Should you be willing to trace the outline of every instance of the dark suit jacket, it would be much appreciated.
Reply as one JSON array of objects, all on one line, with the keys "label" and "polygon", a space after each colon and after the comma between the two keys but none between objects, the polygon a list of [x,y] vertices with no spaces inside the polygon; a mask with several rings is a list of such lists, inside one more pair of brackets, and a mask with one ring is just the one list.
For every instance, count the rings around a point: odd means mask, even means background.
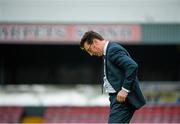
[{"label": "dark suit jacket", "polygon": [[117,92],[121,90],[122,86],[123,87],[128,90],[130,90],[130,94],[129,92],[126,100],[133,106],[137,109],[138,109],[144,105],[145,104],[145,100],[143,95],[139,86],[139,81],[137,77],[137,73],[138,67],[137,63],[132,59],[127,51],[120,45],[116,43],[109,42],[108,46],[107,47],[106,55],[105,57],[106,63],[105,68],[106,66],[106,75],[108,80],[112,86]]}]

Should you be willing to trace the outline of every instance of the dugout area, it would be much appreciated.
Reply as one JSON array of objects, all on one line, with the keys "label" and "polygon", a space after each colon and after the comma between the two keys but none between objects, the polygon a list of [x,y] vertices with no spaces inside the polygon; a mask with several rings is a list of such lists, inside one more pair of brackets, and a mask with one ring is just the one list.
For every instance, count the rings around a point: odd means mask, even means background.
[{"label": "dugout area", "polygon": [[[90,56],[79,48],[79,45],[35,45],[25,44],[21,45],[17,44],[0,44],[0,79],[2,84],[97,84],[101,81],[102,67],[102,63],[101,58],[93,57]],[[142,81],[180,81],[180,45],[123,45],[130,53],[135,61],[139,64],[139,79]]]}]

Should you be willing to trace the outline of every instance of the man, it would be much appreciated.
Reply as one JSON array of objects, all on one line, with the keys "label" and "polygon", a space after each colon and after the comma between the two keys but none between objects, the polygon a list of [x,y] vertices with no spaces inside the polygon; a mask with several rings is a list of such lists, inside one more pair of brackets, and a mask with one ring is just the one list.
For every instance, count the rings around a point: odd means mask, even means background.
[{"label": "man", "polygon": [[99,34],[97,32],[91,31],[87,31],[83,36],[80,43],[80,47],[87,52],[92,56],[104,56],[104,87],[107,93],[109,93],[110,106],[110,110],[108,123],[129,123],[135,111],[141,107],[145,104],[145,100],[140,89],[138,80],[137,75],[138,66],[136,62],[132,59],[127,51],[121,45],[107,41]]}]

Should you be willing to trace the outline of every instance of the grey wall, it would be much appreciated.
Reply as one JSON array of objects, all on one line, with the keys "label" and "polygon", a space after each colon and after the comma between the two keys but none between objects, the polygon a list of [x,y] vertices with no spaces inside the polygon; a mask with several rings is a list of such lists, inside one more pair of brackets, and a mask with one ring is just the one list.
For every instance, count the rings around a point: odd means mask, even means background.
[{"label": "grey wall", "polygon": [[47,22],[68,23],[180,23],[180,0],[0,0],[0,22]]}]

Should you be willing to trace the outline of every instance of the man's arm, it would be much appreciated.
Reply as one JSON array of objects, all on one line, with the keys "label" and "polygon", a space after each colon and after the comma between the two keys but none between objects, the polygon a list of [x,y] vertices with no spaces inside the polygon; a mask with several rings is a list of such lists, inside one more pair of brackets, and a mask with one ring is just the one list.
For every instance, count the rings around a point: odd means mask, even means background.
[{"label": "man's arm", "polygon": [[127,96],[129,91],[131,91],[132,84],[136,77],[137,70],[138,66],[137,63],[126,54],[125,51],[124,51],[120,49],[115,47],[116,48],[111,49],[109,54],[110,58],[110,61],[114,63],[116,65],[121,68],[125,71],[125,79],[122,86],[122,90],[118,93],[117,98],[118,99],[120,100],[118,101],[125,101],[125,99]]},{"label": "man's arm", "polygon": [[128,56],[125,52],[120,49],[116,48],[112,49],[111,48],[109,55],[110,58],[109,58],[112,63],[113,63],[124,70],[125,72],[125,79],[122,86],[124,88],[127,90],[131,91],[132,84],[136,77],[138,66],[136,62]]}]

